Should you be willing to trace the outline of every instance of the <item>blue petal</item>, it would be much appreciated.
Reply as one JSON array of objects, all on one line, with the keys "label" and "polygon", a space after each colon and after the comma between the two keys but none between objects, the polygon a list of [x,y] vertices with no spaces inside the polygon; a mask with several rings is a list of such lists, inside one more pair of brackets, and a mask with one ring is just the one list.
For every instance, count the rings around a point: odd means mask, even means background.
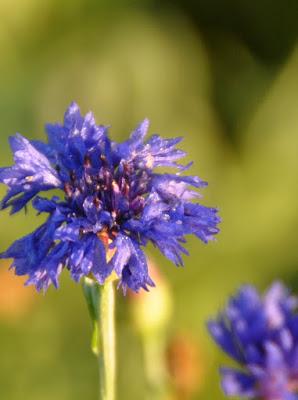
[{"label": "blue petal", "polygon": [[244,361],[242,351],[237,342],[237,339],[233,336],[231,332],[227,327],[225,322],[224,317],[220,316],[217,320],[210,320],[208,323],[208,328],[209,332],[218,345],[228,354],[237,361],[241,363]]},{"label": "blue petal", "polygon": [[36,195],[40,191],[56,188],[61,186],[61,182],[56,172],[52,167],[48,159],[41,153],[26,139],[18,134],[15,136],[10,138],[10,142],[14,155],[15,164],[13,167],[3,168],[0,171],[0,181],[10,187],[2,202],[2,208],[6,208],[12,205],[12,211],[13,213],[18,211],[26,205],[28,201]]},{"label": "blue petal", "polygon": [[142,288],[148,290],[148,286],[154,286],[154,283],[151,279],[148,274],[148,270],[146,258],[143,252],[136,243],[131,242],[133,251],[127,263],[122,270],[122,274],[120,283],[125,294],[127,287],[136,292],[138,292]]},{"label": "blue petal", "polygon": [[72,102],[66,111],[64,117],[64,125],[66,129],[70,130],[77,129],[81,129],[83,123],[83,119],[80,112],[79,106],[74,102]]},{"label": "blue petal", "polygon": [[224,393],[228,396],[238,396],[248,398],[256,398],[258,393],[255,387],[256,386],[256,382],[254,378],[242,372],[233,369],[227,368],[221,368],[222,382],[222,386]]},{"label": "blue petal", "polygon": [[129,142],[130,142],[132,147],[134,148],[138,146],[138,145],[142,143],[147,133],[149,126],[150,123],[148,119],[144,119],[131,134],[130,137]]},{"label": "blue petal", "polygon": [[129,237],[121,234],[119,234],[113,243],[112,248],[116,249],[115,253],[110,261],[111,268],[116,272],[119,277],[121,277],[123,269],[128,263],[131,256],[134,251],[134,249],[132,245],[132,243]]}]

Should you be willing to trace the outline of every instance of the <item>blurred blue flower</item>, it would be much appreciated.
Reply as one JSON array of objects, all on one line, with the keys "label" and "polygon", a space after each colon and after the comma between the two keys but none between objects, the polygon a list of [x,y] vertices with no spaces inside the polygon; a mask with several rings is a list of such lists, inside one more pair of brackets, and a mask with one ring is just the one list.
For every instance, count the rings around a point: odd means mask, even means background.
[{"label": "blurred blue flower", "polygon": [[240,365],[241,369],[225,368],[221,369],[223,389],[226,395],[244,398],[271,400],[298,400],[298,317],[297,312],[298,298],[291,296],[286,287],[277,282],[261,297],[253,286],[243,286],[236,295],[229,302],[224,312],[219,315],[217,319],[211,320],[208,324],[210,333],[219,346]]},{"label": "blurred blue flower", "polygon": [[[64,124],[50,124],[46,126],[48,142],[30,141],[18,134],[10,139],[15,165],[0,169],[0,181],[8,186],[8,191],[2,202],[2,208],[11,207],[11,213],[19,212],[31,199],[34,208],[40,213],[47,213],[48,217],[45,223],[32,233],[14,242],[8,250],[1,254],[1,258],[12,258],[16,275],[29,275],[28,284],[34,284],[38,290],[46,290],[51,283],[57,287],[61,270],[66,266],[75,282],[84,276],[92,276],[102,285],[114,270],[125,293],[127,287],[135,291],[154,285],[148,274],[147,262],[142,247],[151,241],[169,259],[177,265],[182,265],[181,253],[188,254],[182,245],[186,234],[194,234],[204,242],[208,242],[218,231],[219,218],[215,209],[191,202],[200,196],[193,188],[200,188],[207,185],[197,177],[180,175],[189,165],[185,167],[176,162],[186,154],[175,147],[182,138],[163,139],[156,134],[144,142],[149,123],[146,119],[132,133],[127,141],[119,144],[110,140],[105,126],[96,125],[93,114],[89,113],[83,118],[77,105],[73,102],[65,113]],[[61,188],[63,197],[46,198],[37,196],[38,192]],[[179,171],[175,174],[164,174],[154,171],[158,167],[172,167]]]}]

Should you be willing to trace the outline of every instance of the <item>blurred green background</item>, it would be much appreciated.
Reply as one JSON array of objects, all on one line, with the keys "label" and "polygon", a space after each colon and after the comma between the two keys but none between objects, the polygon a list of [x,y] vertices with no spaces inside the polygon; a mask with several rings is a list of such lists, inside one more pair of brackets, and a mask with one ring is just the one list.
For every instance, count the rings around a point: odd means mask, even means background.
[{"label": "blurred green background", "polygon": [[[157,132],[165,136],[184,135],[182,147],[196,163],[191,171],[209,182],[209,188],[204,190],[204,204],[218,206],[223,220],[217,242],[205,246],[191,238],[187,246],[191,254],[184,269],[177,269],[150,249],[171,293],[173,305],[172,315],[166,330],[166,347],[171,366],[167,379],[169,394],[163,399],[224,399],[219,387],[218,364],[229,362],[216,348],[206,333],[205,320],[223,305],[227,297],[242,283],[253,282],[262,290],[274,279],[282,279],[297,291],[298,163],[298,2],[294,0],[257,1],[245,0],[174,0],[170,1],[138,0],[0,0],[0,144],[1,166],[11,164],[11,157],[7,140],[9,135],[19,132],[31,138],[44,138],[43,123],[61,120],[67,105],[73,100],[78,102],[84,113],[93,109],[98,122],[112,125],[111,132],[114,138],[123,139],[145,116],[151,120],[151,133]],[[97,398],[97,364],[89,350],[90,324],[80,287],[64,275],[59,292],[52,289],[44,296],[22,286],[22,280],[7,272],[8,264],[2,263],[0,274],[0,398],[7,400],[76,400]],[[141,341],[131,318],[131,301],[117,293],[118,358],[118,400],[156,399],[147,388]],[[32,213],[10,217],[3,211],[0,221],[0,249],[6,248],[15,238],[32,230],[41,221]]]}]

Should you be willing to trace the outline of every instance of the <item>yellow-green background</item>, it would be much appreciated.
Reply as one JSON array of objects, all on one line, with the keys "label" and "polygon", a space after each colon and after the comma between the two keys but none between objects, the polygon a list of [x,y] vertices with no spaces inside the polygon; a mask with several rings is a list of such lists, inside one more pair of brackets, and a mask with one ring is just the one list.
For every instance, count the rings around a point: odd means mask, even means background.
[{"label": "yellow-green background", "polygon": [[[187,247],[192,255],[185,259],[186,268],[178,269],[153,252],[155,259],[171,287],[174,304],[173,316],[168,330],[169,338],[179,332],[188,332],[199,347],[200,374],[192,399],[222,399],[217,371],[219,363],[227,362],[207,336],[204,324],[209,315],[215,314],[228,295],[242,283],[253,282],[262,290],[274,279],[281,279],[298,290],[297,210],[298,180],[298,4],[295,0],[258,1],[244,0],[181,1],[125,0],[0,0],[0,152],[1,166],[10,164],[11,157],[7,140],[9,135],[19,132],[31,138],[44,138],[44,122],[61,120],[64,110],[72,100],[77,101],[84,112],[93,110],[99,123],[112,124],[111,133],[115,139],[123,139],[144,116],[151,120],[151,131],[167,136],[183,135],[185,139],[182,146],[195,162],[192,172],[209,181],[209,188],[204,190],[204,204],[219,206],[223,221],[217,241],[206,246],[190,237]],[[0,398],[7,400],[92,400],[97,398],[97,376],[96,363],[89,351],[90,326],[80,287],[64,275],[59,290],[50,289],[46,295],[33,295],[30,288],[22,289],[6,274],[7,264],[2,263],[0,281]],[[145,398],[145,383],[139,339],[132,328],[128,303],[119,292],[117,296],[118,308],[118,399],[138,400]],[[4,211],[0,218],[0,249],[4,249],[15,239],[31,230],[41,222],[33,213],[11,217]]]}]

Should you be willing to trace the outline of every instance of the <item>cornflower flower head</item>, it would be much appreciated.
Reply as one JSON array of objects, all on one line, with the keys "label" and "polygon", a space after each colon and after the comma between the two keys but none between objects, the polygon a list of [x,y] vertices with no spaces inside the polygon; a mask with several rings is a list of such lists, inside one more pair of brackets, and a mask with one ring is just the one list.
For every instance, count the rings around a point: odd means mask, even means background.
[{"label": "cornflower flower head", "polygon": [[[194,188],[203,188],[207,184],[195,176],[185,176],[181,174],[186,168],[176,162],[186,154],[175,147],[182,138],[165,139],[155,134],[145,141],[149,120],[144,120],[123,143],[116,143],[109,138],[107,127],[96,124],[93,114],[89,113],[83,117],[77,104],[72,103],[66,111],[63,124],[46,124],[48,142],[30,141],[19,134],[9,138],[15,164],[10,167],[0,169],[0,182],[8,186],[8,191],[1,204],[3,209],[10,207],[13,214],[24,208],[30,201],[37,212],[48,214],[46,222],[30,234],[14,242],[8,250],[1,254],[1,258],[13,258],[12,266],[17,275],[28,275],[27,284],[34,284],[38,290],[46,290],[51,283],[58,288],[58,278],[63,268],[67,268],[75,282],[85,276],[92,277],[102,285],[110,275],[115,272],[124,291],[129,288],[135,291],[155,285],[149,276],[143,248],[149,242],[153,243],[162,253],[176,265],[182,265],[181,253],[188,254],[183,245],[186,234],[194,234],[204,242],[208,242],[218,231],[219,219],[216,208],[209,208],[192,201],[200,196]],[[59,188],[62,196],[49,198],[41,197],[38,193]],[[172,167],[179,173],[158,173],[156,167]]]},{"label": "cornflower flower head", "polygon": [[253,286],[243,286],[229,302],[225,310],[215,319],[209,321],[208,326],[210,334],[218,345],[234,360],[239,364],[240,369],[230,368],[221,368],[222,382],[222,388],[227,396],[236,396],[243,398],[266,400],[298,400],[298,316],[297,312],[298,298],[291,296],[287,288],[277,281],[269,289],[262,297]]}]

